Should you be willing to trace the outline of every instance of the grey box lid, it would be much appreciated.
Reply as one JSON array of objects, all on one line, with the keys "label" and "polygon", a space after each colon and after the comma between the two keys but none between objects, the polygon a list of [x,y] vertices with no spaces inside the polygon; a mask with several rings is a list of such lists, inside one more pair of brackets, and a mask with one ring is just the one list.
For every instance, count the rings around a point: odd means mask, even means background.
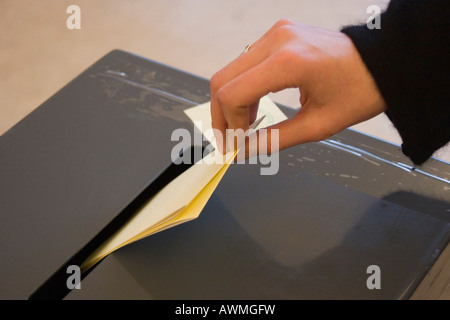
[{"label": "grey box lid", "polygon": [[[198,220],[171,229],[126,247],[106,258],[82,281],[82,289],[70,292],[66,299],[105,298],[163,299],[246,298],[292,299],[304,298],[405,298],[410,294],[448,242],[450,221],[449,188],[449,165],[434,159],[418,170],[412,171],[396,146],[350,130],[346,130],[326,141],[299,146],[280,153],[280,172],[274,176],[260,176],[258,165],[232,165]],[[193,130],[193,125],[183,113],[183,109],[209,100],[209,82],[204,79],[116,49],[90,67],[0,138],[0,251],[2,255],[0,295],[3,299],[25,299],[94,239],[144,190],[163,173],[170,163],[170,153],[174,143],[169,139],[173,130],[182,127]],[[365,284],[367,278],[366,269],[371,264],[380,265],[384,287],[380,291],[368,290]],[[283,107],[286,114],[291,115],[294,111]]]}]

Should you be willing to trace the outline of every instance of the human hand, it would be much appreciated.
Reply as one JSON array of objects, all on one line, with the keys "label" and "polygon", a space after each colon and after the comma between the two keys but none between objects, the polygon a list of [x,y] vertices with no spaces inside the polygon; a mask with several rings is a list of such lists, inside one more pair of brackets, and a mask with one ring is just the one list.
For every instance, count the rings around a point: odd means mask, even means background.
[{"label": "human hand", "polygon": [[[345,34],[286,20],[278,22],[259,39],[248,50],[211,77],[211,105],[212,127],[220,132],[225,138],[227,129],[242,129],[246,131],[256,118],[259,99],[268,94],[290,88],[299,88],[301,109],[291,118],[269,127],[268,131],[278,129],[278,142],[267,140],[267,145],[278,143],[278,151],[302,143],[323,140],[350,126],[369,119],[386,110],[386,105],[373,79],[352,42]],[[224,142],[219,148],[221,152],[225,152],[227,143],[224,139],[219,139]],[[265,150],[272,150],[269,145]]]}]

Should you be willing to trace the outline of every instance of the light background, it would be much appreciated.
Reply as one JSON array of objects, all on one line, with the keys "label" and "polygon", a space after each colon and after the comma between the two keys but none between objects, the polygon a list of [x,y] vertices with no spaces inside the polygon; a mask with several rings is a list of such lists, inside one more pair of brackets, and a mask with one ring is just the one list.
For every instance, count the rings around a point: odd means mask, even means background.
[{"label": "light background", "polygon": [[[208,78],[240,54],[246,45],[255,41],[279,19],[288,18],[337,31],[345,25],[365,22],[368,17],[367,6],[375,4],[384,9],[389,0],[167,0],[0,0],[0,80],[0,135],[5,132],[75,77],[112,49],[122,49],[200,76]],[[353,127],[357,130],[399,145],[401,141],[396,131],[384,114]],[[81,10],[81,30],[70,30],[65,26],[69,14],[65,11],[70,4],[77,4]],[[299,107],[297,91],[291,89],[270,96],[273,100],[294,108]],[[443,148],[436,153],[435,157],[450,162],[450,148]]]}]

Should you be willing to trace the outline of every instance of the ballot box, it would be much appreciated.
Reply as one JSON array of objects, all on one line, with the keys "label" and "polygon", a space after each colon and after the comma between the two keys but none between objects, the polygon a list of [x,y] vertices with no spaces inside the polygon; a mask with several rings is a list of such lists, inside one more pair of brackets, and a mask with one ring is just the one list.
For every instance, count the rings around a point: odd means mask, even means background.
[{"label": "ballot box", "polygon": [[[416,169],[401,152],[400,147],[350,129],[345,130],[323,141],[296,146],[279,153],[276,174],[261,175],[262,163],[235,163],[230,166],[197,219],[175,226],[123,247],[108,256],[80,277],[81,282],[71,282],[80,263],[133,215],[135,202],[148,200],[190,166],[173,164],[171,153],[176,143],[170,136],[177,129],[197,130],[184,110],[210,101],[209,80],[121,50],[114,50],[101,58],[0,137],[0,298],[5,299],[149,299],[166,300],[237,299],[286,300],[309,299],[409,299],[431,271],[447,247],[450,234],[450,165],[434,158]],[[278,105],[287,118],[295,114],[294,109]],[[203,142],[191,145],[190,152],[206,147]]]}]

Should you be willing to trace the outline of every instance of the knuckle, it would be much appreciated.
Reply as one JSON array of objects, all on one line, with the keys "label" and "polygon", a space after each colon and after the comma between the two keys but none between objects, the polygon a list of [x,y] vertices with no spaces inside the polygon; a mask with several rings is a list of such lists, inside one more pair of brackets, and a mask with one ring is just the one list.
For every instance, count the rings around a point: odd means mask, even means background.
[{"label": "knuckle", "polygon": [[274,36],[280,39],[287,40],[287,39],[291,39],[295,34],[295,27],[291,24],[285,24],[278,26],[274,31]]},{"label": "knuckle", "polygon": [[226,89],[227,88],[220,88],[216,93],[216,98],[219,104],[222,108],[229,108],[232,104],[231,100],[231,96]]},{"label": "knuckle", "polygon": [[299,57],[298,53],[294,50],[287,46],[277,52],[277,57],[276,55],[277,62],[278,64],[283,65],[290,66],[294,66],[294,64]]},{"label": "knuckle", "polygon": [[289,19],[281,19],[276,22],[275,27],[279,27],[283,26],[292,25],[294,24],[293,20]]},{"label": "knuckle", "polygon": [[220,77],[220,72],[217,72],[211,77],[210,82],[210,88],[211,92],[216,92],[220,89],[221,85],[221,80],[220,82],[221,75]]}]

